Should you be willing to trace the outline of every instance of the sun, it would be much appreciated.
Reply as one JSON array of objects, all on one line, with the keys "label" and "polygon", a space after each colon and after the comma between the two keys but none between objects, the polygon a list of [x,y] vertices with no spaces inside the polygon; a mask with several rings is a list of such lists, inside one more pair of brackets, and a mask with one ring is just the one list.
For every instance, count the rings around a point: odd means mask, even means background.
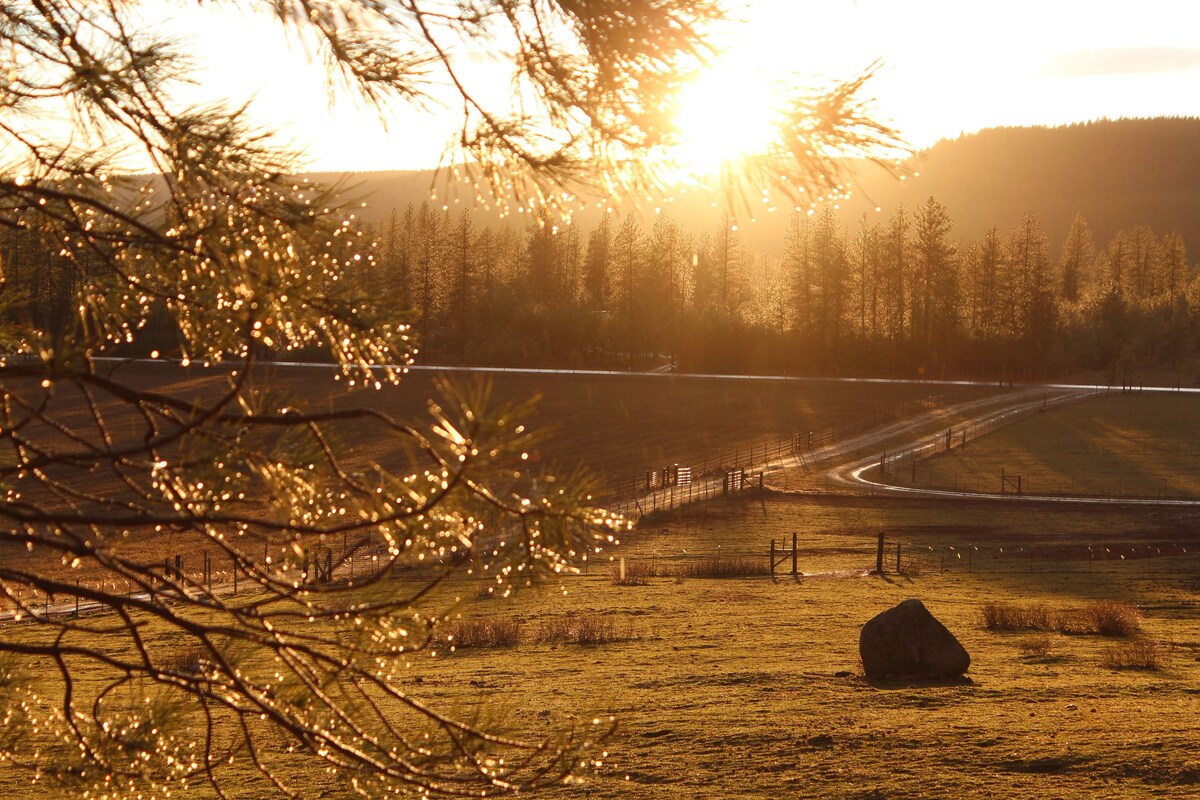
[{"label": "sun", "polygon": [[719,63],[702,73],[682,91],[674,118],[680,141],[670,154],[682,171],[700,176],[711,175],[745,158],[766,151],[776,136],[778,102],[771,77],[751,64],[738,60]]}]

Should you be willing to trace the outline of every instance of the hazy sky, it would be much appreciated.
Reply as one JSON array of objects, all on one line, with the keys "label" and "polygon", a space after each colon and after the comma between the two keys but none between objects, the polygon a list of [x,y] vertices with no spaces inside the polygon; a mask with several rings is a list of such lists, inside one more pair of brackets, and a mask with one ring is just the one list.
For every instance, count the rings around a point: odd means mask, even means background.
[{"label": "hazy sky", "polygon": [[[713,67],[695,110],[697,129],[753,117],[756,94],[747,87],[783,73],[811,75],[812,82],[850,76],[878,59],[884,63],[870,90],[882,118],[895,123],[911,142],[922,147],[942,138],[997,125],[1058,124],[1106,117],[1172,115],[1200,116],[1200,8],[1198,0],[857,0],[749,0],[738,14],[745,22],[728,40],[728,56]],[[397,110],[384,125],[375,114],[342,99],[329,106],[319,67],[308,63],[269,20],[245,18],[235,12],[162,5],[174,28],[191,36],[202,61],[193,98],[253,99],[257,116],[308,152],[311,168],[329,170],[419,168],[433,165],[454,128],[446,116]],[[705,121],[705,109],[722,109],[719,117]]]}]

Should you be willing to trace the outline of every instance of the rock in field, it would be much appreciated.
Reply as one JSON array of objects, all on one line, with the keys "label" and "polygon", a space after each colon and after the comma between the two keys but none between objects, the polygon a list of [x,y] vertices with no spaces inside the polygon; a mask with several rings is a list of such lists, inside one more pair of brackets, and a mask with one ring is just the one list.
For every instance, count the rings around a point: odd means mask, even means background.
[{"label": "rock in field", "polygon": [[891,678],[941,679],[960,677],[970,666],[970,656],[950,631],[933,616],[918,599],[909,599],[869,620],[863,627],[860,634],[860,654],[865,675],[870,679]]}]

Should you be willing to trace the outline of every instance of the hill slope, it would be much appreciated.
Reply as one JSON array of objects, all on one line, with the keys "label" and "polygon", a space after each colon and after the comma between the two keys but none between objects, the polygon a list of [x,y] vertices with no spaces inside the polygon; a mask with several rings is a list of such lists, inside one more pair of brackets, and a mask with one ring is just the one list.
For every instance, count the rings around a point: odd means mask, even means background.
[{"label": "hill slope", "polygon": [[[1161,118],[1157,119],[1104,121],[1053,128],[997,128],[938,143],[913,164],[921,175],[902,184],[873,166],[862,167],[855,176],[856,197],[838,213],[851,226],[863,215],[885,217],[903,203],[910,210],[932,195],[947,206],[956,224],[955,235],[964,240],[978,239],[992,226],[1011,230],[1027,209],[1038,215],[1056,251],[1077,211],[1085,215],[1101,248],[1118,230],[1143,222],[1160,234],[1177,230],[1183,235],[1191,254],[1200,254],[1200,118]],[[392,209],[427,200],[435,181],[431,171],[359,173],[347,176],[354,196],[368,202],[367,219],[384,222]],[[721,213],[712,207],[712,197],[692,193],[681,196],[665,207],[675,219],[694,230],[718,227]],[[782,212],[762,217],[742,230],[752,243],[767,250],[777,249],[788,214]],[[476,211],[477,224],[494,224],[500,220],[496,215]],[[590,227],[599,213],[593,209],[580,215],[579,222]]]}]

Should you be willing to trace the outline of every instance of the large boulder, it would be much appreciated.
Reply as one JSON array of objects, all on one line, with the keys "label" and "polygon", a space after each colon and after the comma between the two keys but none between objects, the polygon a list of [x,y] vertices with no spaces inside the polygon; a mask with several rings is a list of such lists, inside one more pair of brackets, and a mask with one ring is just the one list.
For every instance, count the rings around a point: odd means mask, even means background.
[{"label": "large boulder", "polygon": [[930,613],[919,599],[908,599],[874,617],[863,626],[860,635],[860,655],[866,677],[871,679],[892,678],[925,679],[943,679],[960,677],[970,666],[970,655],[949,630]]}]

